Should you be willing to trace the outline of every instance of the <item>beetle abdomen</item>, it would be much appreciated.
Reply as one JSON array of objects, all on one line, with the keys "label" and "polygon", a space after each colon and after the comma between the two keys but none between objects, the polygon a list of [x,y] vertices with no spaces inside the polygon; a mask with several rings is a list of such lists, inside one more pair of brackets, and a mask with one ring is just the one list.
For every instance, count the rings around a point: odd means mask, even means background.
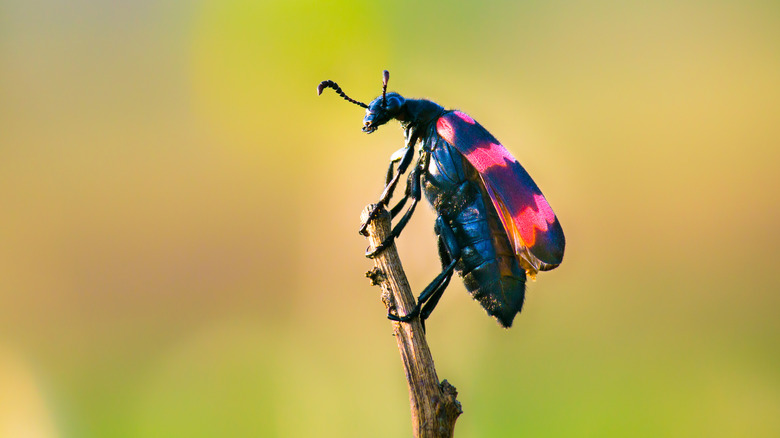
[{"label": "beetle abdomen", "polygon": [[[462,252],[460,265],[456,265],[467,289],[489,314],[494,317],[505,327],[510,327],[516,314],[521,311],[524,299],[526,276],[511,248],[510,244],[497,215],[486,198],[479,196],[472,205],[454,218],[452,227]],[[481,211],[477,221],[473,221],[472,211]]]},{"label": "beetle abdomen", "polygon": [[502,326],[509,327],[517,313],[521,310],[524,297],[526,276],[516,257],[498,216],[475,169],[444,141],[440,141],[432,147],[431,161],[423,182],[426,195],[438,214],[452,229],[462,257],[456,267],[472,297],[482,305],[490,315],[496,318]]}]

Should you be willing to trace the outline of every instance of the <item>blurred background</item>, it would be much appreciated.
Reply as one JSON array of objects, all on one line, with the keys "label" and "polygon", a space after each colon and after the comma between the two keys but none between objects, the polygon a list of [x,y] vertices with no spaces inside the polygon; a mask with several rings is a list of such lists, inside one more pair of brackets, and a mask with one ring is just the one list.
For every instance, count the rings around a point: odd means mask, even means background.
[{"label": "blurred background", "polygon": [[[390,89],[464,110],[488,128],[520,160],[547,196],[567,234],[567,253],[562,266],[530,283],[525,308],[511,330],[503,330],[471,299],[457,277],[428,323],[429,340],[440,376],[457,386],[464,411],[455,430],[462,437],[780,437],[780,146],[780,7],[774,1],[615,1],[351,2],[207,0],[197,1],[0,0],[0,437],[158,437],[273,436],[393,437],[410,435],[408,396],[399,358],[378,292],[363,275],[372,265],[362,256],[367,242],[357,234],[360,211],[381,192],[388,157],[404,143],[395,122],[368,137],[360,131],[364,111],[327,91],[318,99],[314,87],[322,80],[335,79],[352,98],[368,102],[381,92],[381,70],[391,71]],[[421,207],[398,245],[414,290],[419,291],[439,272],[430,207]]]}]

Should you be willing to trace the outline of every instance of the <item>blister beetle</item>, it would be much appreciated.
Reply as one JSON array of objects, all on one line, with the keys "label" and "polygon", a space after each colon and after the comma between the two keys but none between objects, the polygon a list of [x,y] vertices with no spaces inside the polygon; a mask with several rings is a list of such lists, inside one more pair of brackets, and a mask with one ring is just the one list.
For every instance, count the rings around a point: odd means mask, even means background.
[{"label": "blister beetle", "polygon": [[[392,217],[397,216],[410,198],[411,203],[386,240],[366,256],[373,257],[388,246],[402,231],[410,219],[423,192],[437,213],[434,230],[438,238],[438,250],[443,270],[422,292],[413,311],[403,316],[388,314],[389,319],[407,322],[418,316],[424,321],[437,305],[455,270],[462,276],[467,290],[503,327],[510,327],[516,314],[522,310],[527,276],[535,279],[536,273],[556,268],[563,260],[565,238],[559,221],[538,187],[521,165],[489,132],[467,114],[457,110],[447,110],[432,101],[423,99],[406,99],[397,93],[387,93],[389,72],[384,70],[382,94],[367,105],[348,97],[334,81],[322,81],[317,87],[318,95],[326,88],[331,88],[344,99],[366,109],[362,131],[371,133],[390,120],[397,119],[405,131],[405,146],[393,154],[379,205],[388,205],[396,185],[413,160],[415,145],[420,142],[419,157],[408,177],[405,195],[391,210]],[[366,223],[360,230],[365,233]]]}]

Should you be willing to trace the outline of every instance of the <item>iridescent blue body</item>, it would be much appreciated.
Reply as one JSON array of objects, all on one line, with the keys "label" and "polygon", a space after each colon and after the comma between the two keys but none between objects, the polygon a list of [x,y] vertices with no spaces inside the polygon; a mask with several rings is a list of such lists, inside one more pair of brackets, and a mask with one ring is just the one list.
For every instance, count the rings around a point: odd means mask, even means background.
[{"label": "iridescent blue body", "polygon": [[438,135],[432,126],[428,135],[422,139],[423,147],[431,152],[431,158],[426,171],[422,175],[423,192],[438,214],[436,233],[441,237],[440,220],[450,228],[461,251],[460,261],[456,265],[456,269],[463,278],[466,288],[481,305],[505,327],[510,327],[515,315],[521,311],[523,305],[526,277],[525,271],[520,265],[501,222],[478,173],[461,154]]},{"label": "iridescent blue body", "polygon": [[[333,88],[343,99],[367,109],[363,121],[363,131],[370,134],[391,120],[398,120],[405,131],[405,146],[392,156],[385,187],[375,210],[388,204],[401,175],[405,173],[414,158],[415,146],[419,144],[419,157],[409,174],[405,195],[390,211],[394,218],[410,199],[411,204],[392,230],[388,238],[366,256],[373,257],[388,247],[408,223],[423,192],[437,213],[435,228],[443,271],[422,291],[413,312],[403,316],[389,314],[388,318],[399,321],[408,321],[419,316],[424,321],[436,307],[455,270],[463,277],[466,288],[491,316],[495,317],[502,326],[509,327],[523,306],[526,278],[557,267],[563,259],[565,240],[560,223],[538,187],[521,165],[487,130],[464,112],[446,110],[434,102],[423,99],[406,99],[397,93],[386,93],[389,72],[385,71],[383,77],[383,93],[367,105],[349,98],[334,81],[324,81],[318,85],[318,93],[327,88]],[[373,213],[360,230],[364,233]]]}]

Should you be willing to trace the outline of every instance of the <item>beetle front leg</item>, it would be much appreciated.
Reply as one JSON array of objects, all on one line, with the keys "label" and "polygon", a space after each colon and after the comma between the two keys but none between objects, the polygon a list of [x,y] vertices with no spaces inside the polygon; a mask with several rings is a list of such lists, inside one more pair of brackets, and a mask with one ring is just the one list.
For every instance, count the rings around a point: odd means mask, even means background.
[{"label": "beetle front leg", "polygon": [[408,130],[407,133],[407,139],[405,147],[400,150],[395,152],[391,157],[391,168],[392,170],[392,161],[400,161],[397,172],[390,180],[391,171],[388,171],[388,178],[386,186],[380,198],[380,203],[387,205],[392,196],[394,190],[402,174],[405,173],[414,155],[414,146],[418,138],[416,131],[410,135]]},{"label": "beetle front leg", "polygon": [[[370,213],[367,219],[361,226],[359,230],[359,234],[366,235],[366,229],[371,220],[375,218],[381,206],[387,206],[397,185],[401,175],[405,173],[414,156],[414,145],[417,141],[418,137],[415,132],[410,134],[407,130],[407,139],[405,147],[398,150],[392,155],[386,178],[386,185],[377,204]],[[399,162],[397,171],[394,171],[394,163]],[[392,218],[397,214],[396,208],[393,208]],[[402,202],[406,202],[405,198]]]},{"label": "beetle front leg", "polygon": [[418,164],[410,174],[408,184],[407,197],[411,197],[413,201],[404,215],[395,226],[385,240],[372,251],[367,251],[366,257],[373,258],[389,246],[397,236],[398,237],[410,219],[414,212],[417,204],[420,200],[422,196],[421,179],[423,168],[422,164],[427,162],[425,154],[420,157]]}]

